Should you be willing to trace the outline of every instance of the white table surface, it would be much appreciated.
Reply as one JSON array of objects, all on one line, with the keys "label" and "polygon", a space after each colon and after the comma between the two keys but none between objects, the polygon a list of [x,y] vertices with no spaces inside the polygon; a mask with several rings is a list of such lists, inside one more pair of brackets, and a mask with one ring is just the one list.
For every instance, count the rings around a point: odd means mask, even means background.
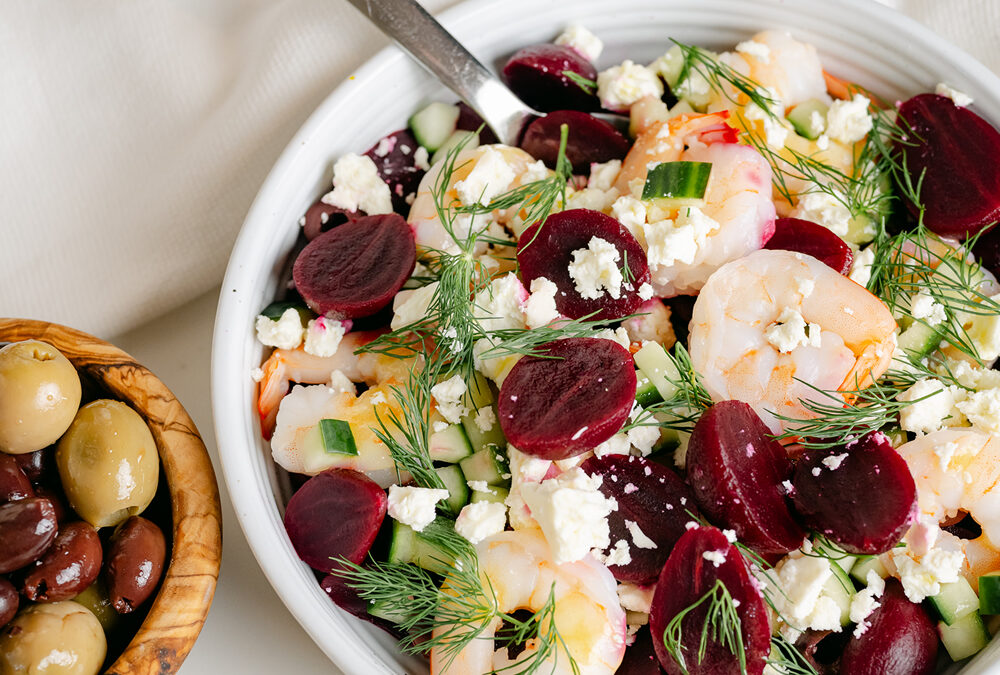
[{"label": "white table surface", "polygon": [[202,633],[181,669],[182,675],[220,675],[226,673],[271,673],[293,672],[297,675],[318,673],[338,675],[341,671],[319,650],[281,602],[260,570],[240,527],[221,476],[210,401],[210,360],[213,325],[218,293],[216,289],[147,325],[122,335],[110,337],[110,341],[128,352],[152,371],[172,390],[196,423],[211,456],[219,481],[223,518],[223,552],[221,573],[213,604]]}]

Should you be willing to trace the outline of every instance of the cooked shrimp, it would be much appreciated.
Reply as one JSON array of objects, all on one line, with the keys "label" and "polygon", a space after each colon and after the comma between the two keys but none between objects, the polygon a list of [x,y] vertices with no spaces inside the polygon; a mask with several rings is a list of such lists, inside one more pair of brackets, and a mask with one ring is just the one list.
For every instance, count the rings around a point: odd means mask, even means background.
[{"label": "cooked shrimp", "polygon": [[[555,606],[553,621],[562,641],[548,658],[540,672],[565,674],[573,671],[567,652],[577,664],[580,675],[601,675],[615,673],[625,652],[626,616],[619,603],[615,581],[608,569],[589,556],[577,562],[554,564],[548,544],[539,529],[502,532],[478,543],[477,550],[483,587],[493,590],[497,609],[507,614],[520,609],[539,610],[554,592]],[[534,657],[538,646],[530,640],[524,651],[512,660],[504,649],[494,653],[492,639],[499,624],[499,619],[451,660],[438,649],[431,650],[431,672],[437,675],[481,675]],[[550,624],[541,627],[542,632],[552,630]]]},{"label": "cooked shrimp", "polygon": [[734,56],[741,57],[748,69],[736,67],[735,59],[729,59],[727,63],[760,85],[771,89],[786,107],[791,107],[811,99],[817,99],[829,103],[831,99],[827,93],[827,86],[819,56],[814,46],[794,39],[787,31],[769,30],[754,35],[750,41],[764,45],[765,49],[737,49]]},{"label": "cooked shrimp", "polygon": [[906,461],[916,482],[919,511],[939,523],[958,516],[964,511],[982,527],[982,535],[975,539],[964,541],[964,551],[968,561],[962,572],[976,589],[978,585],[978,577],[987,573],[1000,570],[1000,437],[971,429],[945,429],[922,436],[899,447],[898,452]]},{"label": "cooked shrimp", "polygon": [[693,364],[714,401],[734,399],[749,403],[773,432],[783,428],[776,414],[802,420],[812,417],[800,400],[831,401],[813,389],[848,391],[867,386],[886,370],[893,354],[895,321],[883,301],[811,256],[781,250],[761,250],[721,267],[705,284],[693,308],[689,348]]}]

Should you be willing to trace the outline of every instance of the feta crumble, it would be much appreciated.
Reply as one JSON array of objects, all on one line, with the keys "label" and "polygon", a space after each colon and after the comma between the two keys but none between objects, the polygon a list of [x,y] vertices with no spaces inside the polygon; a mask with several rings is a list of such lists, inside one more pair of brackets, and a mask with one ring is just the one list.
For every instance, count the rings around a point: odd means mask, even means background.
[{"label": "feta crumble", "polygon": [[939,430],[947,419],[953,415],[959,393],[958,388],[945,385],[936,379],[924,378],[916,382],[905,391],[898,395],[897,400],[912,403],[900,411],[900,427],[904,430],[920,435]]},{"label": "feta crumble", "polygon": [[595,457],[599,458],[610,455],[625,455],[629,454],[631,443],[627,434],[618,433],[614,435],[594,448],[593,452]]},{"label": "feta crumble", "polygon": [[642,227],[642,233],[647,244],[647,257],[650,268],[669,267],[677,263],[690,264],[694,263],[701,247],[705,245],[707,238],[719,229],[720,224],[696,207],[683,208],[675,221],[665,220],[647,224]]},{"label": "feta crumble", "polygon": [[847,457],[849,453],[843,453],[841,454],[828,456],[822,459],[822,464],[832,471],[838,469]]},{"label": "feta crumble", "polygon": [[625,582],[618,583],[617,592],[621,607],[628,611],[643,613],[648,614],[650,610],[653,596],[655,591],[655,585],[645,586],[641,586]]},{"label": "feta crumble", "polygon": [[388,492],[387,511],[389,516],[401,523],[409,526],[416,531],[421,531],[434,520],[436,513],[436,504],[440,501],[449,497],[449,492],[445,490],[407,486],[391,485]]},{"label": "feta crumble", "polygon": [[769,64],[771,50],[767,44],[753,40],[748,40],[736,44],[735,51],[753,58],[763,64]]},{"label": "feta crumble", "polygon": [[973,98],[966,94],[951,87],[944,83],[938,83],[935,89],[935,94],[950,98],[956,106],[963,107],[970,106],[973,102]]},{"label": "feta crumble", "polygon": [[703,559],[707,560],[712,563],[714,567],[719,568],[726,560],[726,552],[721,550],[713,550],[711,551],[704,551],[702,555]]},{"label": "feta crumble", "polygon": [[585,299],[599,299],[606,291],[613,299],[619,299],[624,278],[619,263],[622,255],[613,244],[602,238],[594,236],[590,240],[586,249],[577,249],[572,252],[573,259],[568,266],[569,275],[574,282],[576,291]]},{"label": "feta crumble", "polygon": [[356,386],[341,370],[334,370],[331,374],[328,386],[332,393],[348,393],[353,396],[356,395]]},{"label": "feta crumble", "polygon": [[623,540],[618,540],[615,544],[609,551],[607,555],[602,554],[602,550],[595,549],[591,552],[597,560],[608,566],[622,566],[630,564],[632,560],[628,544]]},{"label": "feta crumble", "polygon": [[788,354],[800,346],[821,347],[821,329],[819,325],[814,323],[807,323],[799,311],[791,307],[785,307],[775,322],[765,329],[764,334],[769,344],[783,354]]},{"label": "feta crumble", "polygon": [[430,305],[440,283],[436,281],[413,290],[400,291],[395,297],[393,303],[393,317],[390,323],[390,328],[394,331],[422,320],[426,318]]},{"label": "feta crumble", "polygon": [[910,601],[916,603],[922,602],[926,597],[937,595],[940,591],[940,584],[957,581],[961,569],[965,561],[965,557],[961,550],[961,544],[940,536],[933,547],[917,559],[909,547],[895,548],[888,553],[898,572],[905,594]]},{"label": "feta crumble", "polygon": [[592,62],[596,61],[603,50],[603,43],[599,38],[586,28],[578,24],[571,24],[565,28],[561,34],[554,40],[555,44],[570,47]]},{"label": "feta crumble", "polygon": [[839,631],[841,611],[835,601],[824,593],[824,587],[834,575],[828,559],[822,557],[805,555],[802,551],[795,551],[784,559],[770,576],[781,591],[773,595],[776,609],[786,622],[782,630],[783,634],[790,639],[794,639],[799,631],[810,629]]},{"label": "feta crumble", "polygon": [[482,480],[467,481],[468,486],[475,492],[478,492],[490,494],[495,494],[495,490],[492,489],[486,481]]},{"label": "feta crumble", "polygon": [[614,201],[611,207],[611,215],[623,225],[632,235],[641,234],[643,225],[646,223],[647,211],[645,204],[635,197],[626,195],[618,198]]},{"label": "feta crumble", "polygon": [[644,283],[639,286],[637,293],[641,301],[645,301],[649,300],[653,298],[655,293],[653,287],[648,283]]},{"label": "feta crumble", "polygon": [[299,312],[293,308],[287,308],[277,321],[262,315],[257,316],[255,327],[258,341],[264,345],[284,349],[294,349],[298,347],[302,340],[304,332]]},{"label": "feta crumble", "polygon": [[790,216],[814,222],[825,227],[835,234],[843,238],[848,234],[851,218],[851,212],[840,199],[825,191],[814,190],[799,195],[796,205],[790,212]]},{"label": "feta crumble", "polygon": [[643,549],[657,549],[656,543],[643,533],[639,525],[634,521],[625,519],[625,526],[632,538],[633,544],[637,547]]},{"label": "feta crumble", "polygon": [[966,399],[957,403],[956,408],[967,417],[969,422],[975,427],[987,433],[1000,433],[1000,389],[995,388],[970,393]]},{"label": "feta crumble", "polygon": [[533,329],[545,326],[559,318],[560,314],[556,307],[555,297],[558,290],[556,284],[545,277],[537,277],[531,281],[530,288],[531,292],[524,306],[525,321],[528,328]]},{"label": "feta crumble", "polygon": [[455,190],[462,204],[468,206],[476,204],[486,206],[499,195],[508,190],[516,175],[505,159],[502,152],[490,146],[485,146],[481,151],[473,168],[464,179],[455,183]]},{"label": "feta crumble", "polygon": [[429,158],[429,152],[426,147],[420,146],[414,153],[414,164],[416,168],[426,171],[430,169]]},{"label": "feta crumble", "polygon": [[933,296],[925,291],[920,291],[912,300],[910,311],[914,319],[924,319],[928,325],[934,326],[944,322],[947,318],[946,312],[944,306],[937,302]]},{"label": "feta crumble", "polygon": [[485,433],[493,429],[497,419],[493,407],[488,405],[483,407],[478,410],[474,419],[474,423],[479,430]]},{"label": "feta crumble", "polygon": [[453,424],[459,423],[462,417],[468,413],[468,408],[463,403],[467,390],[467,386],[461,375],[455,375],[449,379],[435,385],[431,389],[431,393],[437,404],[437,411],[449,422]]},{"label": "feta crumble", "polygon": [[346,333],[343,323],[322,317],[309,321],[305,333],[304,351],[309,354],[321,357],[331,357],[336,353],[342,339]]},{"label": "feta crumble", "polygon": [[392,212],[392,204],[390,188],[381,178],[373,161],[367,156],[350,153],[343,156],[336,161],[333,168],[333,190],[322,197],[322,202],[350,211],[363,211],[369,215],[387,214]]},{"label": "feta crumble", "polygon": [[659,98],[663,93],[663,85],[655,72],[630,60],[626,60],[621,64],[600,72],[597,77],[598,94],[602,107],[614,111],[622,112],[628,110],[633,103],[647,96],[653,96]]},{"label": "feta crumble", "polygon": [[850,620],[857,624],[852,636],[858,638],[866,632],[870,625],[867,621],[868,617],[882,604],[875,599],[883,594],[885,587],[885,581],[873,570],[868,570],[866,577],[866,587],[858,592],[852,597],[849,612]]},{"label": "feta crumble", "polygon": [[507,508],[505,504],[498,502],[474,502],[463,507],[455,523],[455,531],[472,543],[476,544],[489,537],[504,531],[507,520]]},{"label": "feta crumble", "polygon": [[614,183],[620,173],[622,162],[616,159],[603,163],[592,163],[590,167],[590,172],[587,187],[604,191],[611,190]]},{"label": "feta crumble", "polygon": [[851,268],[849,274],[850,279],[861,286],[866,287],[871,277],[871,267],[874,261],[874,247],[870,246],[855,253]]},{"label": "feta crumble", "polygon": [[846,144],[850,144],[863,139],[872,128],[873,124],[869,111],[870,100],[862,94],[855,94],[851,101],[835,100],[827,112],[827,134],[830,138]]}]

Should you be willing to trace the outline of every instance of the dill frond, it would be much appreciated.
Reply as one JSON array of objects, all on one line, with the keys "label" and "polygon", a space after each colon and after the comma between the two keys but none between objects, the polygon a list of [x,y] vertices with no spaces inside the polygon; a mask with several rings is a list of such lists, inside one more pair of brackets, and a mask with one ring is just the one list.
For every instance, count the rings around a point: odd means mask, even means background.
[{"label": "dill frond", "polygon": [[663,643],[671,657],[675,660],[684,673],[688,673],[687,660],[684,653],[686,649],[683,643],[683,621],[687,616],[700,607],[707,604],[707,609],[699,640],[695,663],[700,664],[705,656],[710,638],[736,657],[740,665],[741,672],[746,672],[746,657],[743,641],[741,621],[733,598],[724,583],[719,579],[704,595],[674,616],[668,624],[663,635]]}]

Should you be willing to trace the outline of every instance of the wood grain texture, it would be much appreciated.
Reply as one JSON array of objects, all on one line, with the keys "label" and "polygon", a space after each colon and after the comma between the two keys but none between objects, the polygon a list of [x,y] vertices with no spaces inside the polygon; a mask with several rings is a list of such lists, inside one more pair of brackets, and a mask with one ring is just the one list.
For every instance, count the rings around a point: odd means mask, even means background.
[{"label": "wood grain texture", "polygon": [[104,387],[110,395],[128,404],[140,414],[147,423],[155,439],[169,489],[173,524],[173,544],[170,561],[161,588],[140,628],[121,656],[113,663],[106,673],[147,675],[175,673],[193,645],[202,627],[214,596],[221,560],[221,508],[215,474],[205,446],[192,420],[167,387],[148,370],[123,351],[86,333],[55,324],[28,320],[0,318],[0,343],[36,338],[55,346],[82,372]]}]

